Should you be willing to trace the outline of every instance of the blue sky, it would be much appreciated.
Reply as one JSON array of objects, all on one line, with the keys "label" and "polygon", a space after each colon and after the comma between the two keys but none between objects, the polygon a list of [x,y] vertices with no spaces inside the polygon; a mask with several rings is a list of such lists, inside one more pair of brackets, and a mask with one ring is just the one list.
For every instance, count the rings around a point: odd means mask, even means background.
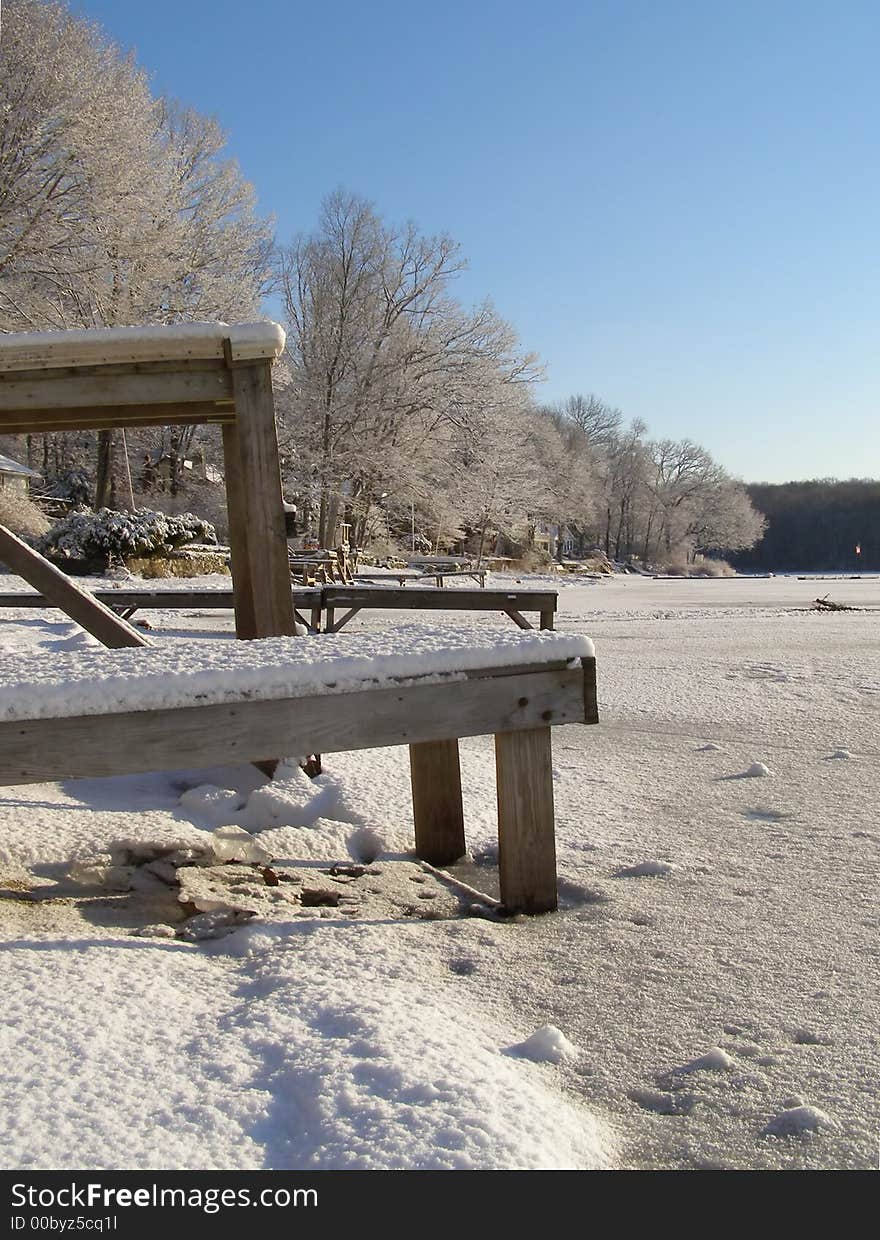
[{"label": "blue sky", "polygon": [[541,400],[591,390],[647,424],[653,437],[694,438],[746,481],[880,475],[880,419],[877,415],[878,333],[880,326],[880,93],[877,89],[880,9],[874,0],[535,0],[345,1],[322,5],[291,0],[82,0],[76,9],[96,19],[152,73],[154,87],[221,119],[235,154],[283,240],[314,227],[322,195],[341,185],[370,199],[389,220],[414,219],[425,232],[446,231],[460,242],[470,265],[456,292],[467,303],[488,296],[548,366]]}]

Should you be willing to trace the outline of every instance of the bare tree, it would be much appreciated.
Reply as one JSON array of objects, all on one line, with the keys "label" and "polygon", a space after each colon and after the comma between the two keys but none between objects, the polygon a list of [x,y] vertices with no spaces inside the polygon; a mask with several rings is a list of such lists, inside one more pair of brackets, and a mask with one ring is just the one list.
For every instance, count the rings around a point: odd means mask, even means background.
[{"label": "bare tree", "polygon": [[459,445],[451,460],[448,492],[466,527],[475,533],[478,565],[482,563],[489,534],[502,534],[512,541],[519,533],[525,543],[533,541],[535,523],[542,519],[554,519],[561,503],[560,477],[565,471],[565,450],[561,436],[551,421],[523,403],[485,412],[460,438]]},{"label": "bare tree", "polygon": [[733,552],[752,548],[762,539],[767,528],[767,520],[754,506],[745,485],[737,480],[726,478],[692,515],[686,535],[696,552]]},{"label": "bare tree", "polygon": [[319,539],[328,543],[343,505],[362,523],[377,495],[399,490],[401,473],[408,474],[411,488],[437,453],[446,450],[449,431],[466,427],[485,409],[503,406],[512,390],[526,386],[539,372],[534,356],[521,354],[515,334],[487,302],[471,311],[460,306],[449,294],[449,284],[464,265],[457,246],[447,236],[424,237],[412,223],[399,228],[384,223],[369,202],[340,190],[325,200],[317,233],[299,240],[281,255],[281,280],[290,328],[288,347],[291,382],[285,401],[290,455],[297,461],[301,486],[308,475],[319,494]]},{"label": "bare tree", "polygon": [[146,266],[135,259],[151,250],[168,188],[151,158],[155,125],[152,101],[144,75],[89,22],[72,17],[64,5],[40,0],[7,0],[0,59],[0,325],[4,329],[85,326],[125,320],[127,302]]},{"label": "bare tree", "polygon": [[[254,215],[252,189],[232,162],[222,159],[223,135],[214,121],[152,97],[145,74],[91,22],[74,16],[56,0],[7,0],[0,54],[0,331],[165,322],[194,317],[248,317],[255,314],[269,275],[270,227]],[[113,437],[109,431],[99,434],[99,504],[105,498],[113,480]]]},{"label": "bare tree", "polygon": [[597,449],[607,450],[611,447],[623,424],[623,415],[620,410],[605,403],[600,397],[592,393],[587,395],[577,394],[567,398],[560,404],[556,406],[554,411],[568,424],[579,429],[584,436],[588,444]]}]

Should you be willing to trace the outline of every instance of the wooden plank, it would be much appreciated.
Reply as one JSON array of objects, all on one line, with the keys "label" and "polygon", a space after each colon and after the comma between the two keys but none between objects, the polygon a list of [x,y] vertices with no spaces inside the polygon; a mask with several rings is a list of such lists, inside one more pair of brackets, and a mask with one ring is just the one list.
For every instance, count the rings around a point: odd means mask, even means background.
[{"label": "wooden plank", "polygon": [[535,913],[555,910],[557,899],[551,738],[550,727],[539,727],[532,730],[496,733],[495,740],[498,808],[500,892],[503,905],[512,911]]},{"label": "wooden plank", "polygon": [[247,501],[246,533],[256,635],[262,637],[295,634],[287,545],[270,366],[267,362],[232,367],[242,489]]},{"label": "wooden plank", "polygon": [[84,776],[100,776],[263,760],[271,757],[341,751],[539,728],[555,723],[584,721],[583,670],[575,668],[524,674],[397,686],[290,699],[51,719],[0,722],[0,784],[15,784]]},{"label": "wooden plank", "polygon": [[539,591],[513,591],[470,588],[438,590],[434,588],[409,585],[405,587],[363,586],[359,587],[327,586],[324,601],[338,607],[358,606],[381,609],[419,610],[423,609],[505,611],[512,607],[521,612],[555,611],[557,596],[555,592]]},{"label": "wooden plank", "polygon": [[554,609],[543,609],[540,611],[539,626],[541,630],[548,630],[552,631],[554,628]]},{"label": "wooden plank", "polygon": [[213,363],[215,368],[223,365],[224,349],[222,335],[208,344],[198,344],[194,349],[192,344],[178,345],[167,336],[168,328],[164,328],[158,338],[145,332],[141,340],[133,340],[123,349],[116,348],[111,354],[101,333],[106,329],[99,329],[85,338],[85,332],[59,333],[51,346],[32,346],[20,336],[4,336],[0,345],[0,366],[5,373],[27,374],[36,372],[50,374],[101,369],[131,368],[163,362],[166,367],[178,368],[194,362]]},{"label": "wooden plank", "polygon": [[108,407],[99,411],[87,410],[35,411],[0,415],[0,434],[41,434],[67,431],[176,425],[222,424],[234,420],[234,407],[230,405],[209,403],[204,404],[155,406]]},{"label": "wooden plank", "polygon": [[[108,606],[123,608],[180,610],[185,609],[220,610],[232,610],[234,606],[234,594],[232,589],[214,590],[176,590],[116,589],[90,591],[92,596]],[[12,591],[0,594],[0,608],[15,607],[52,607],[44,594]],[[312,609],[314,628],[314,614],[320,624],[320,590],[315,588],[304,588],[291,591],[294,607]]]},{"label": "wooden plank", "polygon": [[258,636],[255,614],[247,532],[248,524],[248,502],[242,475],[238,432],[236,423],[223,426],[222,436],[230,550],[230,564],[232,573],[236,637],[241,640],[251,640]]},{"label": "wooden plank", "polygon": [[228,610],[234,607],[233,591],[229,589],[219,590],[142,590],[136,589],[114,589],[93,591],[94,597],[111,606],[134,607],[141,609],[158,609],[179,610],[193,608],[208,610]]},{"label": "wooden plank", "polygon": [[150,646],[149,640],[114,612],[111,608],[100,602],[5,527],[0,524],[0,560],[45,596],[51,605],[59,608],[107,647],[116,648]]},{"label": "wooden plank", "polygon": [[118,363],[93,363],[72,365],[68,364],[60,367],[37,367],[19,368],[7,366],[4,351],[5,342],[11,338],[7,335],[0,335],[0,385],[11,382],[53,382],[61,384],[80,378],[93,379],[103,376],[125,377],[140,374],[177,374],[201,372],[223,373],[227,369],[225,359],[222,355],[212,359],[179,358],[174,360],[157,359]]},{"label": "wooden plank", "polygon": [[45,608],[51,606],[43,594],[28,592],[9,592],[0,594],[0,608],[27,607],[34,607]]},{"label": "wooden plank", "polygon": [[451,864],[463,856],[466,851],[458,742],[455,738],[411,745],[409,751],[416,853],[419,858],[439,866]]},{"label": "wooden plank", "polygon": [[158,373],[149,371],[120,374],[109,371],[82,375],[74,373],[65,381],[54,378],[27,378],[5,375],[0,380],[0,412],[10,413],[26,410],[78,409],[92,410],[105,406],[122,406],[182,404],[230,399],[233,385],[225,368],[208,370],[176,370]]}]

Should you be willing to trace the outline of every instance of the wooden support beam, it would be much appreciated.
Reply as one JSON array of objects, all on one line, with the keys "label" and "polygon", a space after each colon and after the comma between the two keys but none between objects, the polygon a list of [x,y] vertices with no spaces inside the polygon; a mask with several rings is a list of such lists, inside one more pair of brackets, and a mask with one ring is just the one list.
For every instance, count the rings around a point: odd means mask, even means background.
[{"label": "wooden support beam", "polygon": [[554,611],[551,609],[545,609],[540,611],[539,616],[539,626],[541,630],[554,630]]},{"label": "wooden support beam", "polygon": [[344,626],[360,612],[361,607],[356,606],[351,608],[336,622],[330,627],[329,617],[333,614],[332,609],[328,609],[328,623],[327,632],[339,633]]},{"label": "wooden support beam", "polygon": [[182,405],[159,405],[118,407],[106,406],[99,409],[65,409],[0,412],[0,434],[44,433],[82,430],[175,425],[199,425],[207,422],[222,423],[234,420],[234,407],[231,402],[210,402]]},{"label": "wooden support beam", "polygon": [[514,608],[509,607],[504,609],[506,614],[522,629],[527,630],[532,629],[532,624],[522,616],[521,612]]},{"label": "wooden support beam", "polygon": [[[264,361],[233,366],[232,373],[242,490],[246,500],[246,531],[256,632],[259,637],[294,635],[295,626],[291,596],[285,517],[282,494],[270,362]],[[239,505],[237,520],[245,516]]]},{"label": "wooden support beam", "polygon": [[438,866],[448,865],[462,857],[466,851],[461,784],[458,741],[453,739],[409,745],[416,855],[420,858]]},{"label": "wooden support beam", "polygon": [[598,724],[599,720],[598,708],[596,662],[595,657],[581,659],[584,675],[584,723],[589,724]]},{"label": "wooden support beam", "polygon": [[535,913],[555,910],[558,904],[556,874],[551,737],[550,727],[539,727],[532,730],[497,733],[495,737],[499,843],[500,894],[503,905],[512,911]]},{"label": "wooden support beam", "polygon": [[15,372],[0,379],[0,411],[51,410],[57,408],[91,410],[105,405],[122,406],[181,404],[228,399],[231,395],[229,374],[223,366],[215,369],[187,371],[179,367],[169,372],[119,373],[108,367],[96,374],[49,372],[36,378],[23,377]]},{"label": "wooden support beam", "polygon": [[247,533],[248,521],[248,503],[242,476],[237,425],[233,423],[222,426],[222,434],[231,566],[232,571],[236,637],[241,640],[252,640],[258,636],[255,615]]},{"label": "wooden support beam", "polygon": [[111,648],[142,647],[151,645],[147,638],[118,615],[108,606],[100,602],[5,527],[0,524],[0,560],[42,594],[51,605],[59,608],[106,646]]},{"label": "wooden support beam", "polygon": [[[320,611],[318,611],[318,625],[316,625],[305,618],[298,609],[294,606],[294,618],[296,622],[304,627],[311,632],[315,633],[319,632],[320,620]],[[314,608],[312,613],[314,616]]]}]

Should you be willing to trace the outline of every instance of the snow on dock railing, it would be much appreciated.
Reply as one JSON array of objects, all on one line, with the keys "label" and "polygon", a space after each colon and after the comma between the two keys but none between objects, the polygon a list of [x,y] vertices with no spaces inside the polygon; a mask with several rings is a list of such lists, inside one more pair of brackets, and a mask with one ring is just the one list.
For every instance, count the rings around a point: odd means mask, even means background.
[{"label": "snow on dock railing", "polygon": [[252,323],[227,325],[221,322],[208,322],[25,333],[0,335],[0,370],[9,371],[51,368],[57,367],[168,361],[222,360],[228,352],[232,362],[277,358],[283,350],[286,336],[283,328],[277,323],[264,321]]},{"label": "snow on dock railing", "polygon": [[587,637],[544,631],[481,634],[460,634],[423,625],[402,630],[371,634],[266,639],[252,642],[177,642],[141,650],[85,649],[52,657],[0,654],[0,720],[43,719],[169,709],[191,706],[336,694],[429,677],[448,678],[480,670],[558,663],[594,657],[593,643]]}]

